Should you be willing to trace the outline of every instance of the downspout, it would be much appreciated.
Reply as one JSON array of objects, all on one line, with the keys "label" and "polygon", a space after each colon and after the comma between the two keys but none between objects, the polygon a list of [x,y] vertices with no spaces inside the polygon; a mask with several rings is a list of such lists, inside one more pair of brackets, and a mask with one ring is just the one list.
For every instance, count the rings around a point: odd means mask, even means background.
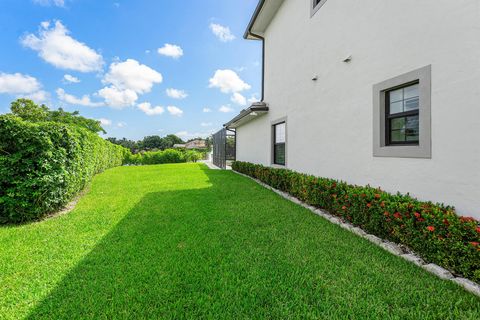
[{"label": "downspout", "polygon": [[261,102],[264,102],[264,98],[265,98],[264,94],[265,90],[265,38],[259,35],[252,33],[249,29],[249,34],[253,36],[262,41],[262,75],[261,94]]},{"label": "downspout", "polygon": [[252,32],[252,28],[254,24],[257,17],[264,6],[266,0],[259,0],[259,2],[251,19],[248,26],[247,31],[244,35],[244,38],[247,39],[249,34],[250,35],[262,41],[262,73],[261,102],[264,102],[265,96],[265,41],[264,37],[261,36]]}]

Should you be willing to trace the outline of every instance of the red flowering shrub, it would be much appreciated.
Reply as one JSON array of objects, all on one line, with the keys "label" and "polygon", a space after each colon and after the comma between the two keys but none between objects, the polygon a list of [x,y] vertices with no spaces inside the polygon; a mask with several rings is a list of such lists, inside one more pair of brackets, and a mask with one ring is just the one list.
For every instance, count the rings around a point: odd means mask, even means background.
[{"label": "red flowering shrub", "polygon": [[242,162],[234,162],[232,167],[235,171],[248,175],[289,194],[313,206],[324,209],[346,220],[370,233],[391,241],[406,245],[421,255],[426,260],[433,262],[475,281],[480,282],[480,226],[478,221],[470,217],[459,217],[452,207],[426,202],[422,202],[407,195],[397,194],[390,194],[376,188],[350,185],[345,182],[298,173],[290,170],[273,168]]}]

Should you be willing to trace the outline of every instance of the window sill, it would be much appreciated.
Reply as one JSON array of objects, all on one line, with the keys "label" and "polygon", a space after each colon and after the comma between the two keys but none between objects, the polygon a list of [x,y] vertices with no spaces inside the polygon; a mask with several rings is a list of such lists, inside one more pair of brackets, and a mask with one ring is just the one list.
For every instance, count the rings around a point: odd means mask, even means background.
[{"label": "window sill", "polygon": [[417,158],[430,159],[432,158],[431,153],[431,149],[428,147],[422,147],[418,145],[389,145],[391,146],[376,147],[374,148],[373,157],[385,157],[408,158]]}]

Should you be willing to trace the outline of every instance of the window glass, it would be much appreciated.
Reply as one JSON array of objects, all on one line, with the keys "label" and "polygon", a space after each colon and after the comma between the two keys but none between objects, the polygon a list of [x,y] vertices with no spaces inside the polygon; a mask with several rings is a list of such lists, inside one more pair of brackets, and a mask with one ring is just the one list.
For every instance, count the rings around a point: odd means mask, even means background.
[{"label": "window glass", "polygon": [[401,130],[392,130],[391,137],[391,141],[394,142],[404,142],[405,140],[405,130],[403,129],[399,129]]},{"label": "window glass", "polygon": [[275,143],[285,143],[285,132],[286,124],[284,123],[279,124],[275,125]]},{"label": "window glass", "polygon": [[387,136],[387,144],[410,144],[419,142],[419,83],[411,85],[408,85],[402,88],[387,91],[387,100],[389,104],[386,112],[387,124],[386,132]]},{"label": "window glass", "polygon": [[404,99],[417,98],[418,100],[419,94],[419,84],[414,84],[416,85],[409,86],[405,88],[404,89]]},{"label": "window glass", "polygon": [[280,165],[285,165],[285,144],[283,143],[281,144],[277,144],[274,146],[275,150],[274,155],[274,163]]},{"label": "window glass", "polygon": [[274,164],[283,165],[285,165],[285,156],[286,148],[285,144],[286,140],[286,123],[280,123],[273,126],[274,132],[273,159]]},{"label": "window glass", "polygon": [[404,129],[405,127],[405,118],[396,118],[391,120],[391,129],[394,130]]},{"label": "window glass", "polygon": [[393,90],[389,92],[390,114],[400,113],[419,109],[419,84],[415,84],[399,89]]},{"label": "window glass", "polygon": [[395,102],[390,104],[390,113],[393,114],[398,113],[402,113],[404,109],[403,106],[403,101],[398,101],[400,102]]},{"label": "window glass", "polygon": [[390,92],[390,100],[391,104],[393,102],[403,101],[403,89],[399,89]]},{"label": "window glass", "polygon": [[406,111],[417,110],[419,107],[419,98],[418,96],[413,98],[407,99],[404,102],[404,111]]}]

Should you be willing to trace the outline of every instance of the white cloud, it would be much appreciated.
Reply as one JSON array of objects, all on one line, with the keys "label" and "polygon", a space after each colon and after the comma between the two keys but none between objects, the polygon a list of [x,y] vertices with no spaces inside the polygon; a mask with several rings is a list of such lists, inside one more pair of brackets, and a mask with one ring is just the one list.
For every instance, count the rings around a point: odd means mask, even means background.
[{"label": "white cloud", "polygon": [[167,109],[170,114],[174,116],[179,116],[179,117],[183,115],[184,111],[179,108],[175,106],[168,106]]},{"label": "white cloud", "polygon": [[183,50],[180,46],[166,43],[163,47],[158,49],[157,52],[162,55],[176,59],[181,58],[179,57],[183,56]]},{"label": "white cloud", "polygon": [[220,107],[219,110],[220,112],[225,113],[229,113],[234,111],[234,110],[231,106],[227,105],[224,105]]},{"label": "white cloud", "polygon": [[256,102],[258,102],[261,100],[255,95],[253,95],[246,101],[250,104],[252,104]]},{"label": "white cloud", "polygon": [[113,86],[109,86],[111,87],[106,87],[98,91],[98,94],[105,99],[105,103],[110,106],[117,108],[121,108],[134,105],[138,98],[138,96],[136,92],[132,90],[128,89],[124,90],[120,90]]},{"label": "white cloud", "polygon": [[123,128],[127,126],[127,123],[123,122],[118,122],[117,125],[118,128]]},{"label": "white cloud", "polygon": [[206,122],[202,122],[201,125],[203,127],[207,127],[212,126],[212,123],[211,122],[207,123]]},{"label": "white cloud", "polygon": [[211,23],[210,28],[213,33],[219,40],[223,42],[227,42],[231,41],[235,39],[235,37],[231,32],[230,28],[219,24]]},{"label": "white cloud", "polygon": [[188,96],[186,92],[184,90],[180,90],[171,88],[167,89],[166,88],[166,93],[170,98],[177,99],[183,99],[187,97]]},{"label": "white cloud", "polygon": [[34,34],[29,34],[22,38],[21,42],[24,46],[37,51],[42,59],[58,68],[74,70],[84,72],[100,71],[103,66],[103,59],[101,55],[83,43],[78,41],[70,36],[67,28],[59,21],[55,21],[53,28],[49,22],[42,22],[38,36]]},{"label": "white cloud", "polygon": [[108,73],[104,76],[103,83],[111,85],[98,91],[98,94],[105,99],[105,103],[110,106],[120,108],[134,105],[138,99],[138,95],[150,92],[155,83],[161,83],[163,79],[162,75],[155,70],[145,65],[141,64],[137,61],[133,59],[128,59],[123,62],[115,62],[110,65]]},{"label": "white cloud", "polygon": [[44,6],[50,6],[65,7],[65,0],[33,0],[34,3],[37,4]]},{"label": "white cloud", "polygon": [[204,107],[202,111],[205,113],[209,113],[213,111],[209,108],[207,107],[205,107],[205,109]]},{"label": "white cloud", "polygon": [[108,119],[104,118],[101,118],[96,120],[100,121],[101,125],[104,126],[110,126],[112,123],[112,121]]},{"label": "white cloud", "polygon": [[44,102],[50,98],[50,94],[42,89],[41,91],[42,85],[36,78],[26,75],[20,73],[10,74],[4,73],[0,73],[0,93],[16,95],[20,98],[25,98],[33,100],[37,102]]},{"label": "white cloud", "polygon": [[64,77],[64,81],[70,83],[79,83],[81,82],[78,78],[73,76],[69,74],[65,74]]},{"label": "white cloud", "polygon": [[92,102],[89,95],[84,95],[80,98],[78,98],[70,94],[67,94],[64,89],[60,88],[59,87],[56,91],[57,95],[59,99],[60,100],[69,104],[85,106],[94,107],[96,107],[104,105],[103,103],[99,102]]},{"label": "white cloud", "polygon": [[227,70],[217,70],[214,75],[209,81],[209,88],[218,88],[224,93],[231,93],[240,92],[244,90],[248,90],[252,87],[243,81],[237,74],[234,70],[225,69]]},{"label": "white cloud", "polygon": [[150,116],[163,114],[165,110],[162,106],[158,106],[152,107],[150,103],[146,102],[144,103],[139,103],[137,107],[146,114]]},{"label": "white cloud", "polygon": [[24,98],[32,100],[38,103],[39,102],[44,102],[50,99],[50,93],[47,92],[43,90],[40,90],[35,92],[19,96],[22,98]]},{"label": "white cloud", "polygon": [[128,59],[123,62],[115,62],[110,65],[109,70],[102,81],[106,84],[110,84],[119,90],[132,90],[139,94],[150,92],[155,83],[161,83],[163,79],[162,75],[155,70],[145,65],[141,64],[137,61],[133,59]]},{"label": "white cloud", "polygon": [[17,94],[30,94],[40,90],[41,88],[41,83],[35,78],[28,75],[24,75],[19,73],[12,74],[0,73],[0,93]]},{"label": "white cloud", "polygon": [[231,101],[241,106],[245,106],[247,103],[247,101],[245,97],[239,93],[237,92],[233,93],[233,94],[231,98]]}]

